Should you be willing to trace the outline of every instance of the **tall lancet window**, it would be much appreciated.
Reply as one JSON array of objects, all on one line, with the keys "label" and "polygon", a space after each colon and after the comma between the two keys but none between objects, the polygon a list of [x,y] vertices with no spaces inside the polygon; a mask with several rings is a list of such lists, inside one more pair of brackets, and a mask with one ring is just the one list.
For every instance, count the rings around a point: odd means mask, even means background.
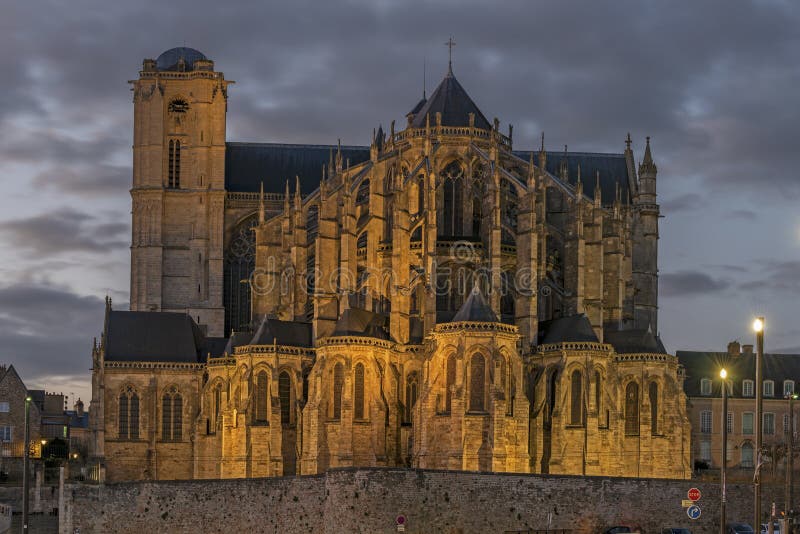
[{"label": "tall lancet window", "polygon": [[456,162],[451,162],[444,170],[441,175],[443,182],[443,199],[442,208],[440,212],[440,219],[437,223],[437,227],[439,236],[459,236],[463,234],[463,171],[460,165]]},{"label": "tall lancet window", "polygon": [[168,187],[172,189],[176,189],[180,188],[180,177],[181,155],[181,144],[179,140],[170,140],[168,148]]},{"label": "tall lancet window", "polygon": [[485,410],[485,401],[486,383],[485,374],[485,358],[480,354],[474,354],[471,359],[470,364],[470,400],[469,407],[470,411],[477,412],[481,412]]},{"label": "tall lancet window", "polygon": [[364,366],[361,362],[355,365],[354,378],[354,419],[361,420],[365,419],[365,371]]},{"label": "tall lancet window", "polygon": [[344,382],[344,369],[342,363],[337,363],[334,367],[333,374],[333,419],[337,420],[341,419],[342,397]]},{"label": "tall lancet window", "polygon": [[583,399],[582,376],[580,370],[574,370],[571,376],[571,389],[570,424],[575,426],[583,424]]},{"label": "tall lancet window", "polygon": [[626,387],[625,400],[625,435],[639,435],[639,388],[638,384],[634,382],[630,382]]}]

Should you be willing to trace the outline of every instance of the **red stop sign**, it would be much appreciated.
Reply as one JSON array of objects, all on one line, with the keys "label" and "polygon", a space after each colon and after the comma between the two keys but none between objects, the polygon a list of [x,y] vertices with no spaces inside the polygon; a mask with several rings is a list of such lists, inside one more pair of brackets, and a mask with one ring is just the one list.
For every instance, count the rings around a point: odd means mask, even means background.
[{"label": "red stop sign", "polygon": [[692,501],[696,501],[700,500],[701,496],[701,492],[698,488],[692,487],[687,493],[688,499]]}]

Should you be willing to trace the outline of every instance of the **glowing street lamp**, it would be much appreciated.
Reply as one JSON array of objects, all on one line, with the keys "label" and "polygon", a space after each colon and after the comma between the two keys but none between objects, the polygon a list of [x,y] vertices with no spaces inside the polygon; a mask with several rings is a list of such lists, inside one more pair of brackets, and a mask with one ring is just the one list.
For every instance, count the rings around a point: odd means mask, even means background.
[{"label": "glowing street lamp", "polygon": [[755,363],[756,371],[756,419],[755,423],[756,441],[756,457],[754,479],[754,522],[753,524],[757,526],[761,524],[761,498],[760,475],[763,441],[763,430],[762,426],[763,408],[763,361],[764,333],[765,321],[764,317],[757,317],[752,324],[753,329],[756,335],[756,359]]},{"label": "glowing street lamp", "polygon": [[721,474],[721,493],[720,516],[720,534],[725,534],[726,522],[726,481],[727,459],[727,376],[727,372],[724,368],[720,370],[720,374],[722,389],[722,451]]}]

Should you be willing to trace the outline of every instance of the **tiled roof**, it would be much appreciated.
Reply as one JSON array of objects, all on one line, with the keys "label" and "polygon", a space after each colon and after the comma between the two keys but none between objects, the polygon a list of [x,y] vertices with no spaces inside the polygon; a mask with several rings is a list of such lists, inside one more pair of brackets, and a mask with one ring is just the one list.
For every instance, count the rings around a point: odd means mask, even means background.
[{"label": "tiled roof", "polygon": [[436,113],[440,112],[442,116],[442,126],[469,126],[469,113],[475,114],[474,127],[490,130],[492,126],[461,85],[449,70],[448,73],[424,104],[416,113],[412,121],[412,128],[422,128],[426,126],[426,116],[430,115],[430,125],[435,127]]},{"label": "tiled roof", "polygon": [[371,337],[381,339],[388,340],[389,336],[387,327],[388,323],[387,317],[376,313],[361,309],[353,308],[345,309],[337,322],[332,336],[352,336]]},{"label": "tiled roof", "polygon": [[539,322],[539,344],[547,344],[573,342],[597,342],[598,339],[587,317],[583,314],[579,314],[547,321]]},{"label": "tiled roof", "polygon": [[[555,176],[559,176],[562,161],[566,159],[569,183],[574,186],[577,182],[578,166],[580,166],[584,194],[590,198],[594,198],[597,171],[599,173],[601,190],[602,204],[606,206],[613,204],[616,196],[617,185],[619,186],[622,203],[629,203],[631,194],[629,184],[627,166],[624,154],[568,152],[560,152],[546,151],[546,170]],[[518,157],[526,161],[530,159],[531,151],[516,151],[512,152]],[[539,151],[534,151],[534,164],[539,165]]]},{"label": "tiled roof", "polygon": [[310,323],[291,321],[282,321],[272,318],[264,317],[261,322],[256,332],[252,337],[249,344],[254,345],[271,345],[275,343],[279,345],[302,347],[312,347],[312,331]]},{"label": "tiled roof", "polygon": [[[228,142],[226,146],[225,165],[225,189],[230,192],[258,192],[263,181],[265,193],[284,193],[287,179],[293,190],[296,176],[300,179],[301,193],[307,194],[315,190],[319,185],[322,175],[322,168],[329,163],[331,153],[336,154],[338,147],[334,145],[316,145]],[[349,161],[351,167],[370,159],[370,147],[352,146],[341,146],[343,162]]]},{"label": "tiled roof", "polygon": [[452,322],[466,321],[485,322],[499,322],[496,315],[486,302],[480,290],[476,286],[473,290],[452,319]]},{"label": "tiled roof", "polygon": [[201,361],[204,342],[203,334],[190,316],[184,313],[156,312],[110,311],[108,321],[108,333],[105,342],[105,359],[109,361],[179,362],[194,363]]}]

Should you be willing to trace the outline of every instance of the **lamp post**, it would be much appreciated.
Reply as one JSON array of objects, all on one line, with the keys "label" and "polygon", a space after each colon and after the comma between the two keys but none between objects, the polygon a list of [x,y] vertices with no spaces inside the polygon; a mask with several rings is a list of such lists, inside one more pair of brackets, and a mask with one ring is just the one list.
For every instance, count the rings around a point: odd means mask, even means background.
[{"label": "lamp post", "polygon": [[25,534],[28,532],[29,498],[29,473],[30,423],[30,406],[32,399],[29,395],[25,399],[24,437],[23,472],[23,503],[22,532]]},{"label": "lamp post", "polygon": [[786,395],[789,402],[789,425],[787,433],[787,452],[785,490],[785,517],[788,521],[792,515],[793,465],[794,422],[793,401],[799,397],[795,393]]},{"label": "lamp post", "polygon": [[720,534],[725,534],[726,522],[726,482],[727,460],[727,408],[727,371],[723,368],[720,372],[720,377],[722,380],[722,456],[721,467],[721,493],[720,516]]},{"label": "lamp post", "polygon": [[753,323],[753,329],[756,334],[756,359],[755,363],[756,383],[756,419],[755,423],[756,443],[756,458],[754,478],[754,528],[759,528],[761,521],[761,501],[760,470],[762,462],[762,456],[763,438],[762,431],[763,403],[763,378],[762,374],[763,358],[764,334],[764,317],[757,317]]}]

